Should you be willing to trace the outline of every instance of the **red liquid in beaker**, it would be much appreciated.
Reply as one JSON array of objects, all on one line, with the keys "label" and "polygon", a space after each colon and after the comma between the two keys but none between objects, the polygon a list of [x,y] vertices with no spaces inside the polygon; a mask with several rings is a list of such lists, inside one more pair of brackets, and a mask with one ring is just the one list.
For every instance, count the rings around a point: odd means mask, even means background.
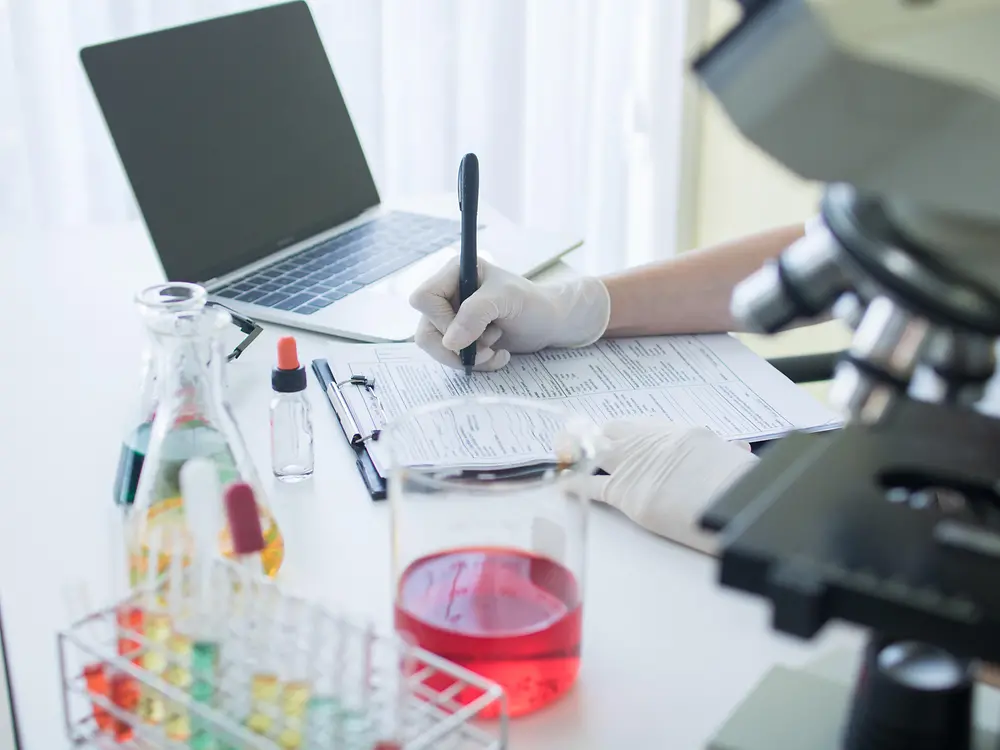
[{"label": "red liquid in beaker", "polygon": [[[515,716],[533,712],[562,696],[574,684],[579,668],[583,608],[576,579],[570,571],[552,560],[517,549],[478,547],[446,551],[419,559],[409,566],[400,580],[395,613],[396,630],[410,637],[414,644],[502,685],[507,695],[509,716]],[[429,687],[437,691],[446,690],[454,681],[439,674],[426,680]],[[464,706],[480,696],[480,692],[466,688],[455,699]],[[497,709],[482,713],[483,719],[496,717]]]}]

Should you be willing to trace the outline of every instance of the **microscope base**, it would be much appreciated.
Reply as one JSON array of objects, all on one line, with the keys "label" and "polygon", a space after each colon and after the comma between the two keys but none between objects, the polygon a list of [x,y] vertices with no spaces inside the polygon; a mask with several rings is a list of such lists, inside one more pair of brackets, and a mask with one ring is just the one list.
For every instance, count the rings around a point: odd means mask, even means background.
[{"label": "microscope base", "polygon": [[[779,666],[772,669],[737,708],[709,744],[705,750],[842,750],[842,728],[846,720],[852,692],[852,685],[817,673],[815,668],[797,669]],[[977,700],[975,706],[976,729],[972,750],[996,750],[1000,745],[1000,736],[982,727],[984,723],[995,724],[995,717],[990,710],[996,708]]]}]

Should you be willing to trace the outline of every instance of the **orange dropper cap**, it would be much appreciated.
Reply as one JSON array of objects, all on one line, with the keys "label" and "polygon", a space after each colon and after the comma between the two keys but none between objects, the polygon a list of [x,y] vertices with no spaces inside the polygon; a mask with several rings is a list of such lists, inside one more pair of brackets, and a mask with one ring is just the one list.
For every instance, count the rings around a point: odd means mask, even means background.
[{"label": "orange dropper cap", "polygon": [[290,335],[279,339],[277,343],[277,366],[272,372],[272,389],[277,392],[284,393],[292,393],[302,391],[306,388],[307,383],[305,370],[301,365],[298,358],[296,339]]},{"label": "orange dropper cap", "polygon": [[278,359],[278,369],[288,371],[300,368],[297,351],[297,344],[295,338],[291,336],[287,336],[279,339],[277,343]]}]

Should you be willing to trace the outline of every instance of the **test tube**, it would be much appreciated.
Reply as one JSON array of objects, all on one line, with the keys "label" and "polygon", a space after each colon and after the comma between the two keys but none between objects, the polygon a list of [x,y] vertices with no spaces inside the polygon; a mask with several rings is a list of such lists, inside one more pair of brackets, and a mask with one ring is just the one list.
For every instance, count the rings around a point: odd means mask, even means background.
[{"label": "test tube", "polygon": [[[337,668],[341,670],[336,676],[341,697],[340,713],[338,718],[337,729],[346,738],[366,737],[374,726],[377,730],[377,714],[372,703],[372,695],[374,687],[373,674],[374,649],[376,640],[374,628],[368,624],[359,634],[360,643],[344,643],[345,648]],[[345,634],[357,632],[345,626],[342,630]],[[360,668],[356,671],[348,668],[356,665]]]},{"label": "test tube", "polygon": [[[112,589],[116,598],[115,619],[117,634],[117,651],[119,656],[129,660],[138,667],[141,663],[142,645],[140,640],[143,624],[143,613],[136,598],[131,593],[131,562],[129,534],[133,526],[129,522],[128,507],[114,506],[113,510],[113,524],[110,549]],[[131,676],[124,672],[112,669],[108,676],[111,700],[120,711],[131,718],[135,716],[139,707],[140,693],[139,683]],[[135,735],[132,722],[116,715],[114,721],[114,737],[118,743],[130,742]]]},{"label": "test tube", "polygon": [[308,704],[312,690],[312,683],[309,662],[313,656],[305,647],[308,641],[301,636],[308,635],[311,624],[308,604],[301,599],[285,598],[281,610],[284,614],[283,625],[272,648],[281,653],[280,661],[282,681],[279,700],[280,707],[279,726],[275,738],[278,745],[284,750],[298,750],[303,746]]},{"label": "test tube", "polygon": [[128,658],[136,665],[140,664],[141,643],[138,638],[142,631],[142,610],[135,598],[130,594],[133,577],[130,549],[135,546],[130,541],[129,534],[134,532],[127,511],[123,512],[121,505],[113,508],[113,521],[111,553],[113,592],[119,599],[116,608],[116,623],[118,631],[118,655]]},{"label": "test tube", "polygon": [[239,672],[236,685],[230,684],[230,689],[235,691],[241,689],[242,678],[251,662],[249,708],[246,718],[247,727],[258,734],[267,735],[273,730],[279,684],[272,653],[268,648],[267,638],[271,633],[266,621],[269,610],[265,601],[273,596],[274,588],[262,585],[264,571],[261,553],[265,546],[256,502],[252,488],[246,483],[235,483],[226,490],[225,503],[235,559],[238,566],[243,628],[242,641],[234,651],[234,659],[227,661],[227,668]]},{"label": "test tube", "polygon": [[[220,648],[218,642],[208,641],[194,641],[192,648],[192,677],[191,696],[194,701],[210,706],[214,706],[216,694],[215,683],[219,674]],[[201,718],[193,716],[189,746],[193,750],[216,750],[221,746],[214,733]]]},{"label": "test tube", "polygon": [[374,627],[370,624],[365,627],[362,653],[363,659],[363,668],[360,687],[361,718],[366,722],[370,722],[372,715],[372,695],[374,686],[373,679],[373,671],[374,651],[376,640]]},{"label": "test tube", "polygon": [[384,648],[380,648],[378,662],[382,666],[380,697],[385,699],[385,704],[380,704],[374,707],[373,717],[376,734],[376,739],[372,750],[401,750],[404,744],[406,732],[406,716],[410,700],[410,678],[414,673],[415,661],[410,643],[400,635],[393,641],[383,641],[380,645],[390,649],[383,657]]},{"label": "test tube", "polygon": [[[257,590],[253,610],[253,631],[251,639],[251,647],[255,660],[250,682],[250,708],[246,723],[248,728],[258,734],[269,736],[275,731],[279,709],[279,698],[281,685],[279,679],[277,657],[280,653],[274,648],[280,636],[280,629],[277,625],[279,613],[267,606],[266,602],[277,598],[274,589],[269,586],[254,586]],[[268,611],[272,612],[270,622],[266,621]]]},{"label": "test tube", "polygon": [[[86,620],[92,613],[89,594],[86,585],[82,582],[72,585],[66,584],[63,589],[64,603],[72,624],[76,626]],[[104,662],[96,661],[85,664],[81,671],[87,693],[94,698],[110,699],[110,689],[107,668]],[[114,717],[98,700],[91,703],[93,718],[99,732],[111,733],[114,728]],[[96,641],[100,639],[92,632],[95,628],[91,625],[86,628],[89,640]],[[98,646],[97,642],[91,645]]]},{"label": "test tube", "polygon": [[343,637],[338,623],[334,623],[319,607],[313,607],[310,612],[312,622],[308,642],[310,655],[310,681],[312,685],[312,692],[307,705],[305,723],[305,745],[308,750],[323,750],[342,746],[340,731],[338,727],[341,709],[340,696],[334,676],[338,671],[335,666],[337,655],[343,653]]},{"label": "test tube", "polygon": [[[142,609],[127,602],[120,605],[116,611],[116,624],[118,631],[118,651],[120,656],[130,659],[136,665],[140,665],[142,652],[140,643],[135,636],[142,631]],[[111,701],[123,712],[133,717],[138,712],[141,695],[139,683],[130,675],[122,671],[112,670],[109,677]],[[132,723],[117,717],[114,723],[114,735],[117,742],[122,743],[131,741],[135,735]]]},{"label": "test tube", "polygon": [[[100,696],[110,699],[110,688],[104,663],[96,662],[85,665],[83,669],[83,675],[88,693],[94,697]],[[96,701],[92,705],[94,719],[99,730],[103,732],[109,732],[113,730],[114,724],[111,714]]]},{"label": "test tube", "polygon": [[[212,460],[201,457],[186,462],[180,471],[180,482],[185,514],[194,540],[194,555],[191,570],[191,618],[188,634],[192,636],[190,658],[190,695],[193,701],[208,707],[216,707],[218,695],[217,689],[220,677],[221,627],[220,615],[228,604],[231,587],[217,583],[228,584],[223,571],[215,565],[219,526],[217,518],[221,503],[217,468]],[[212,728],[196,711],[192,711],[189,744],[190,750],[219,750],[221,743]]]},{"label": "test tube", "polygon": [[[201,587],[208,589],[198,592],[198,626],[197,637],[193,640],[191,656],[191,696],[194,701],[209,707],[216,707],[219,703],[218,687],[221,677],[220,613],[225,611],[225,604],[231,594],[231,587],[213,585],[219,579],[228,584],[222,575],[222,571],[214,568],[212,559],[199,558],[198,566],[208,566],[211,571],[209,579],[200,578]],[[203,719],[194,714],[191,723],[191,735],[189,743],[190,750],[221,750],[223,744]],[[210,597],[214,604],[212,608],[207,607]]]},{"label": "test tube", "polygon": [[[145,650],[141,658],[141,667],[152,675],[162,677],[168,663],[167,650],[167,642],[171,633],[170,617],[160,596],[159,581],[160,557],[165,535],[161,524],[149,527],[149,536],[147,540],[146,583],[148,590],[145,595],[144,626]],[[151,686],[144,685],[141,690],[139,713],[144,722],[151,725],[160,725],[165,717],[165,707],[162,693]]]},{"label": "test tube", "polygon": [[[220,608],[220,617],[229,625],[221,635],[216,687],[214,699],[220,711],[232,722],[244,724],[249,712],[249,657],[252,629],[247,600],[250,596],[247,579],[241,570],[237,570],[235,577],[230,569],[221,569],[220,573],[224,578],[226,596],[216,603]],[[220,738],[220,750],[237,750],[226,738]]]},{"label": "test tube", "polygon": [[[188,693],[192,679],[191,675],[192,641],[186,633],[185,622],[190,625],[191,615],[184,597],[185,570],[184,563],[185,550],[172,548],[169,559],[168,576],[168,614],[173,624],[167,643],[168,651],[168,661],[163,674],[164,680],[184,693]],[[190,737],[190,715],[184,702],[171,699],[165,702],[165,713],[164,728],[167,738],[174,741],[187,741]]]},{"label": "test tube", "polygon": [[[114,671],[110,677],[110,697],[115,706],[130,715],[135,715],[139,706],[140,696],[140,688],[138,682],[131,676],[123,672]],[[130,742],[134,736],[134,728],[130,722],[119,718],[115,718],[114,727],[114,739],[120,743]]]},{"label": "test tube", "polygon": [[[414,644],[411,638],[401,635],[398,641],[398,654],[395,693],[395,700],[390,717],[389,738],[381,745],[381,750],[401,750],[405,742],[407,714],[412,696],[410,686],[411,678],[417,673],[417,663],[414,653]],[[380,746],[376,746],[375,750],[380,750]]]},{"label": "test tube", "polygon": [[118,644],[118,651],[119,655],[130,660],[138,666],[141,662],[141,642],[135,637],[142,634],[143,616],[141,607],[130,601],[125,601],[118,605],[116,612],[116,623],[119,631]]},{"label": "test tube", "polygon": [[[133,603],[132,599],[126,599],[117,606],[115,614],[117,633],[117,649],[120,656],[131,660],[133,664],[139,665],[141,661],[142,647],[138,638],[142,628],[142,609]],[[122,671],[112,670],[109,677],[111,699],[115,706],[132,718],[138,711],[141,694],[139,683],[130,675]],[[114,724],[114,737],[118,743],[130,742],[134,736],[134,728],[130,721],[116,717]]]}]

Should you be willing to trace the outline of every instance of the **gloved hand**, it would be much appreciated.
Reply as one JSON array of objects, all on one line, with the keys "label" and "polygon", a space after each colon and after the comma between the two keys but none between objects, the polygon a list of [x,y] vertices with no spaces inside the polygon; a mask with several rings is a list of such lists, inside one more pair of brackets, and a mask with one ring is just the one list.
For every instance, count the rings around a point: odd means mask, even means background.
[{"label": "gloved hand", "polygon": [[714,535],[700,530],[698,519],[711,502],[757,462],[746,443],[729,443],[706,429],[680,425],[665,419],[637,418],[610,421],[602,429],[602,444],[598,454],[599,466],[609,475],[588,477],[591,498],[615,507],[647,530],[708,554],[715,554],[716,546]]},{"label": "gloved hand", "polygon": [[549,347],[579,347],[591,344],[602,336],[608,324],[610,312],[610,297],[603,283],[595,278],[585,277],[558,284],[547,285],[535,283],[481,260],[479,264],[480,288],[455,311],[459,286],[459,262],[455,259],[411,294],[410,304],[423,314],[415,335],[416,343],[441,363],[458,369],[462,367],[458,352],[477,341],[476,370],[488,371],[500,369],[508,363],[511,353],[530,353]]}]

